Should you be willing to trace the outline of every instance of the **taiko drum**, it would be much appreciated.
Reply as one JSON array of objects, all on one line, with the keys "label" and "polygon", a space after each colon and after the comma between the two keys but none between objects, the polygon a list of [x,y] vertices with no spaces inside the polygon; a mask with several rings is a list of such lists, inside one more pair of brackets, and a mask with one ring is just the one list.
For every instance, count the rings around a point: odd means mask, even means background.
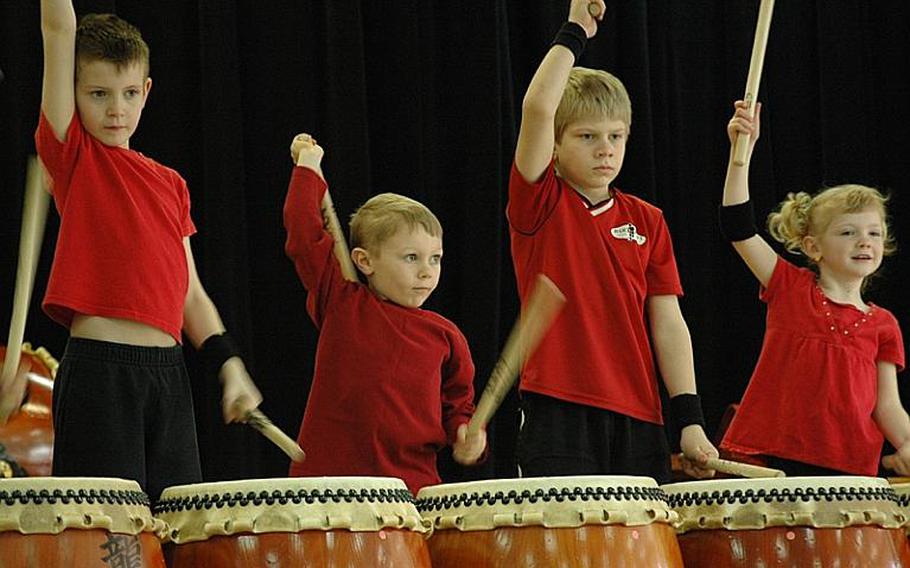
[{"label": "taiko drum", "polygon": [[685,482],[663,486],[671,506],[680,515],[677,527],[682,554],[687,568],[713,568],[765,566],[796,567],[826,566],[893,568],[910,566],[910,552],[903,527],[907,519],[898,506],[896,494],[884,479],[845,476],[841,477],[806,477]]},{"label": "taiko drum", "polygon": [[426,544],[427,525],[416,511],[413,496],[402,481],[394,478],[332,477],[328,478],[286,478],[235,481],[178,486],[165,489],[155,507],[155,515],[169,526],[165,555],[171,568],[216,568],[277,566],[300,567],[353,567],[430,568],[430,559]]},{"label": "taiko drum", "polygon": [[164,524],[152,517],[147,496],[134,481],[108,478],[71,478],[32,477],[28,478],[0,479],[0,568],[49,567],[109,568],[113,566],[129,568],[166,568],[160,538],[164,536]]},{"label": "taiko drum", "polygon": [[[33,351],[27,343],[23,348],[21,357],[30,363],[32,379],[29,383],[26,402],[11,416],[5,424],[0,425],[0,445],[4,446],[0,454],[0,461],[5,454],[13,463],[0,463],[0,477],[14,477],[23,475],[14,471],[15,466],[20,466],[28,476],[49,476],[51,471],[54,437],[51,407],[53,378],[57,367],[57,362],[43,347]],[[6,358],[6,348],[0,345],[0,364]]]},{"label": "taiko drum", "polygon": [[494,480],[433,486],[420,489],[417,500],[418,511],[434,526],[429,546],[434,568],[537,567],[618,567],[681,568],[683,564],[672,523],[675,517],[658,485],[652,478],[588,476]]}]

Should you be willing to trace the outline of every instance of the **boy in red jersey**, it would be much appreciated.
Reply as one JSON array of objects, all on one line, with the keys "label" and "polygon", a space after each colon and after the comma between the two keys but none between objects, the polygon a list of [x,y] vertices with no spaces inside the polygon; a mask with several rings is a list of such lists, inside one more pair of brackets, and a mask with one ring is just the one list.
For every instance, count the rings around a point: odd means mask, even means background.
[{"label": "boy in red jersey", "polygon": [[442,257],[442,228],[434,214],[420,203],[400,195],[388,193],[373,196],[351,217],[351,258],[369,285],[344,280],[333,251],[334,241],[324,228],[320,205],[327,188],[321,169],[323,150],[308,134],[296,136],[290,149],[295,165],[285,205],[286,250],[308,292],[307,309],[319,331],[314,377],[298,441],[308,454],[304,463],[292,463],[291,476],[389,476],[403,479],[411,491],[440,482],[436,466],[437,451],[451,443],[455,460],[465,465],[477,462],[486,447],[486,433],[468,437],[466,425],[473,413],[473,365],[466,339],[454,324],[436,313],[419,309],[438,284]]},{"label": "boy in red jersey", "polygon": [[[515,271],[522,302],[526,301],[535,274],[546,273],[565,294],[568,301],[545,339],[523,369],[520,386],[524,418],[519,437],[519,462],[523,476],[610,474],[648,475],[663,483],[670,478],[670,463],[654,363],[656,357],[680,430],[686,473],[703,478],[714,473],[699,466],[718,452],[705,436],[700,404],[696,391],[691,340],[676,297],[682,293],[668,231],[660,209],[610,186],[622,166],[631,120],[631,105],[622,83],[607,72],[572,67],[588,39],[596,33],[599,19],[589,15],[589,0],[572,0],[569,15],[531,81],[523,103],[522,120],[510,182],[508,214]],[[603,2],[598,1],[600,15],[606,11]]]},{"label": "boy in red jersey", "polygon": [[226,333],[217,311],[198,279],[188,237],[195,232],[186,184],[180,175],[128,147],[151,87],[148,48],[137,29],[112,14],[84,16],[78,26],[71,0],[41,0],[41,12],[45,59],[41,114],[35,140],[39,155],[49,174],[54,201],[62,221],[43,309],[71,332],[57,376],[53,402],[55,437],[53,475],[118,477],[137,480],[154,501],[166,486],[198,482],[201,476],[189,380],[182,358],[181,329],[206,358],[223,383],[223,409],[225,421],[240,420],[262,400]]}]

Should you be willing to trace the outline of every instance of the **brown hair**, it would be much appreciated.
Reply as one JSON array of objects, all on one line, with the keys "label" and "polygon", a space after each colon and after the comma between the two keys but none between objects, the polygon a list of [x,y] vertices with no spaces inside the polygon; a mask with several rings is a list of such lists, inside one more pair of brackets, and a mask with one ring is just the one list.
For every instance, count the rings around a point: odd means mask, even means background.
[{"label": "brown hair", "polygon": [[149,73],[150,52],[138,29],[114,14],[86,14],[80,20],[76,31],[75,50],[77,66],[82,62],[103,61],[114,63],[119,71],[136,64],[141,65],[146,78]]}]

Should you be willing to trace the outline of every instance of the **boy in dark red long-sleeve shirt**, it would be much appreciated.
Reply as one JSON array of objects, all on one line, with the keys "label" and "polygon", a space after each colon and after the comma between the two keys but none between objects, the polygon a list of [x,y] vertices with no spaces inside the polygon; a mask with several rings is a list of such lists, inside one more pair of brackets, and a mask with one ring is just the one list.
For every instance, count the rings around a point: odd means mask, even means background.
[{"label": "boy in dark red long-sleeve shirt", "polygon": [[323,151],[308,134],[296,136],[290,148],[295,164],[284,210],[284,221],[288,234],[286,250],[309,294],[307,310],[320,331],[313,382],[298,440],[307,453],[306,461],[291,465],[291,476],[388,476],[402,478],[412,491],[441,482],[436,467],[436,452],[452,443],[456,460],[463,464],[475,464],[486,446],[486,435],[467,436],[467,423],[473,413],[473,365],[466,339],[454,324],[438,314],[419,308],[438,285],[442,254],[442,229],[436,217],[423,205],[404,196],[386,193],[372,197],[356,212],[351,221],[351,258],[369,284],[345,281],[333,252],[334,241],[324,228],[320,205],[327,188],[320,167]]}]

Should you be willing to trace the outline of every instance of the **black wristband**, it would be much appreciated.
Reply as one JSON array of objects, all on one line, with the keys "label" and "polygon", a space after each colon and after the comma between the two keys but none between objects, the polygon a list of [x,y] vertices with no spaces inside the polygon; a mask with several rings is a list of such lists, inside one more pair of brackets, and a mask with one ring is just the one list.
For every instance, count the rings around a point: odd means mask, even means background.
[{"label": "black wristband", "polygon": [[565,22],[561,27],[554,38],[551,47],[555,45],[561,45],[569,49],[577,62],[587,43],[587,34],[582,26],[574,22]]},{"label": "black wristband", "polygon": [[698,425],[704,428],[705,422],[702,410],[700,396],[696,394],[687,393],[674,396],[670,399],[671,413],[675,419],[680,429],[690,425]]},{"label": "black wristband", "polygon": [[240,356],[240,352],[238,347],[231,335],[226,332],[225,333],[213,335],[206,339],[200,347],[199,352],[207,374],[216,376],[217,377],[223,364],[229,359],[235,356]]},{"label": "black wristband", "polygon": [[755,220],[754,208],[751,200],[739,204],[727,206],[721,205],[718,212],[720,228],[721,232],[726,239],[733,242],[742,241],[756,235],[758,231]]}]

